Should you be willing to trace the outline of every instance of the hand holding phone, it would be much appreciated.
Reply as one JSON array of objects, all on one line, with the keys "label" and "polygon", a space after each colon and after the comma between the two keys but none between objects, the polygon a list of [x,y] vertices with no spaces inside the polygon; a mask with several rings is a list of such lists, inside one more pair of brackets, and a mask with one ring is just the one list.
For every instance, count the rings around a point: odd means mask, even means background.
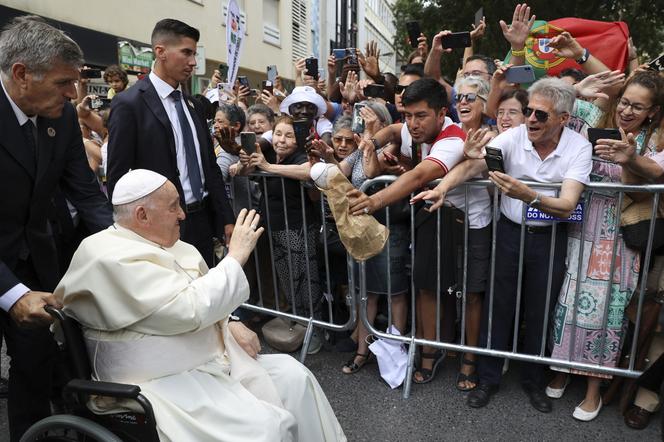
[{"label": "hand holding phone", "polygon": [[274,84],[278,75],[278,73],[276,65],[269,65],[266,72],[267,74],[267,80]]},{"label": "hand holding phone", "polygon": [[312,77],[316,79],[318,78],[318,59],[314,57],[310,57],[310,58],[305,59],[305,75]]},{"label": "hand holding phone", "polygon": [[412,48],[418,48],[418,39],[421,33],[420,25],[418,21],[406,21],[406,27],[410,44]]},{"label": "hand holding phone", "polygon": [[588,128],[588,138],[594,148],[597,144],[597,141],[601,139],[608,139],[621,140],[622,138],[620,131],[616,128]]},{"label": "hand holding phone", "polygon": [[248,156],[256,152],[256,134],[253,132],[241,132],[240,136],[242,149]]},{"label": "hand holding phone", "polygon": [[463,32],[457,32],[446,35],[442,37],[441,41],[443,48],[447,49],[471,47],[471,41],[470,32],[467,31]]},{"label": "hand holding phone", "polygon": [[352,122],[351,131],[358,134],[362,134],[365,129],[365,123],[360,113],[361,109],[367,105],[364,104],[356,103],[353,107]]}]

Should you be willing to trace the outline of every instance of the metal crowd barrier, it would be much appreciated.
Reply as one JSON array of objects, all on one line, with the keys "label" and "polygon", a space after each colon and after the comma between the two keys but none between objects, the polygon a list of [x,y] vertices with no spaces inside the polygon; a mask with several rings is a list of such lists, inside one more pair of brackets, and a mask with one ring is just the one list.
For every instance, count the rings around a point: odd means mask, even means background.
[{"label": "metal crowd barrier", "polygon": [[[436,296],[437,300],[436,317],[436,341],[415,338],[416,332],[414,267],[415,263],[415,234],[414,225],[415,213],[412,205],[410,214],[411,232],[411,329],[409,335],[397,336],[376,329],[367,319],[367,296],[365,262],[359,262],[359,282],[360,318],[370,333],[379,338],[401,342],[409,345],[407,372],[404,384],[403,397],[408,398],[410,394],[416,346],[427,346],[436,348],[523,361],[633,378],[642,373],[634,369],[635,358],[642,313],[646,283],[650,262],[657,206],[661,192],[664,192],[664,185],[625,185],[614,183],[592,183],[587,186],[581,199],[587,209],[592,192],[618,194],[616,207],[621,208],[625,192],[654,193],[647,248],[641,269],[638,295],[638,305],[635,328],[631,344],[630,360],[628,369],[603,366],[603,351],[598,364],[580,363],[571,360],[574,340],[570,344],[570,353],[567,360],[545,356],[550,326],[549,321],[550,302],[556,302],[559,293],[551,293],[555,239],[558,221],[553,222],[546,297],[545,316],[541,348],[538,355],[518,353],[517,349],[520,321],[525,234],[526,204],[522,216],[520,242],[518,283],[512,345],[511,352],[491,349],[491,339],[493,312],[497,224],[499,212],[498,191],[489,180],[474,180],[464,184],[465,201],[468,202],[468,189],[472,186],[493,187],[493,224],[489,286],[483,302],[489,302],[487,347],[466,346],[465,338],[468,234],[468,215],[465,211],[464,242],[463,287],[459,294],[462,304],[460,343],[441,342],[440,335],[441,289],[439,272]],[[610,295],[616,264],[619,228],[615,231],[607,290],[602,329],[604,340],[606,336]],[[375,185],[391,183],[397,178],[393,176],[381,176],[364,182],[360,190],[364,191]],[[577,275],[582,273],[586,216],[582,222]],[[555,189],[558,193],[562,184],[525,183],[536,189]],[[576,337],[576,316],[580,283],[576,283],[572,336]],[[441,256],[441,247],[438,241],[437,256]],[[389,257],[387,275],[391,275]],[[617,218],[619,224],[620,212],[618,208]],[[387,228],[391,227],[387,218]],[[388,295],[388,308],[391,300]],[[600,348],[604,349],[604,341]]]},{"label": "metal crowd barrier", "polygon": [[[263,288],[260,277],[261,267],[258,251],[254,253],[254,262],[256,267],[258,299],[255,304],[245,303],[241,306],[245,309],[258,313],[282,318],[299,323],[307,327],[300,355],[300,362],[304,362],[315,326],[318,328],[335,332],[352,330],[356,327],[357,313],[354,290],[355,284],[353,277],[353,262],[350,258],[346,258],[346,266],[348,270],[348,285],[349,289],[346,300],[349,310],[349,318],[346,322],[341,324],[335,323],[332,302],[334,296],[331,283],[330,264],[327,241],[323,241],[322,253],[318,250],[317,259],[322,259],[324,263],[325,273],[324,281],[321,280],[322,297],[319,301],[327,300],[329,321],[314,317],[315,308],[311,283],[309,251],[309,231],[308,227],[312,220],[308,220],[305,208],[306,192],[305,183],[300,182],[299,187],[300,194],[302,229],[306,267],[306,273],[308,293],[308,310],[299,312],[296,306],[293,276],[292,251],[290,246],[285,250],[288,257],[288,279],[287,284],[280,283],[275,266],[275,246],[272,235],[273,227],[269,210],[262,211],[261,221],[268,239],[272,276],[272,286],[274,293],[274,308],[268,308],[264,306]],[[289,220],[285,193],[285,178],[279,175],[270,174],[263,172],[255,172],[249,177],[259,184],[259,188],[263,195],[262,200],[267,201],[268,195],[267,179],[280,179],[286,235],[288,235],[294,220]],[[324,201],[324,197],[321,192],[321,200],[317,203],[320,211],[321,225],[315,232],[323,232],[323,238],[327,239]],[[287,297],[290,301],[291,311],[283,311],[280,307],[280,290],[284,284],[288,287]],[[249,208],[260,209],[251,203],[252,199],[252,190],[250,185],[247,190],[248,194]]]}]

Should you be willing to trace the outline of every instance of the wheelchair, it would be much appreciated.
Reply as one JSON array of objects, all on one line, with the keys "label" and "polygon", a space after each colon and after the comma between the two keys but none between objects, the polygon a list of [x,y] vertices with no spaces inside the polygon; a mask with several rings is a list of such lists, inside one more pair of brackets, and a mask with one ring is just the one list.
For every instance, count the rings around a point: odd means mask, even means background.
[{"label": "wheelchair", "polygon": [[[63,311],[47,306],[46,309],[53,318],[60,323],[64,337],[64,343],[61,349],[65,358],[66,367],[72,377],[63,388],[64,414],[58,414],[43,419],[31,426],[21,438],[20,442],[43,441],[63,442],[84,441],[113,442],[158,442],[154,413],[150,402],[140,392],[140,387],[135,385],[96,381],[91,379],[91,369],[86,347],[80,325],[76,320],[67,316]],[[86,403],[90,395],[96,395],[122,399],[132,399],[143,409],[142,413],[125,412],[103,415],[96,415],[87,408]]]}]

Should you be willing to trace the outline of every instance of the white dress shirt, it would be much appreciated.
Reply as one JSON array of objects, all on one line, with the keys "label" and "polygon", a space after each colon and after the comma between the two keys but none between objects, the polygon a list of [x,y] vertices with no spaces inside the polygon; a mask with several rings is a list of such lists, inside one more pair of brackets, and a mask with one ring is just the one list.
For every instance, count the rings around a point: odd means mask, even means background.
[{"label": "white dress shirt", "polygon": [[[170,95],[175,89],[160,78],[152,71],[149,75],[149,79],[153,84],[160,99],[163,105],[172,127],[175,141],[177,166],[180,174],[179,176],[183,190],[185,202],[189,204],[196,201],[191,188],[182,131],[174,100]],[[202,184],[205,186],[205,179],[200,154],[200,146],[195,125],[191,116],[190,107],[193,111],[193,105],[182,94],[182,101],[184,112],[190,125],[194,140]],[[204,198],[208,193],[204,192]],[[180,85],[177,89],[181,91]]]},{"label": "white dress shirt", "polygon": [[[0,308],[8,312],[17,300],[31,290],[21,282],[4,293],[0,297]],[[28,117],[14,102],[8,93],[0,76],[0,84],[2,87],[3,92],[7,98],[13,110],[19,124],[19,126],[23,126],[30,119],[36,127],[37,125],[37,116]]]},{"label": "white dress shirt", "polygon": [[[534,181],[544,183],[558,183],[568,180],[574,180],[586,185],[589,181],[589,176],[592,165],[592,147],[589,141],[579,134],[568,128],[564,128],[556,149],[543,160],[539,155],[528,138],[527,126],[523,124],[518,127],[509,129],[489,142],[489,146],[501,149],[503,155],[505,170],[507,174],[519,180]],[[511,198],[503,195],[501,199],[501,213],[517,224],[521,224],[524,204],[521,200]],[[556,197],[556,189],[536,189],[541,195]],[[527,221],[527,225],[551,225],[549,221]]]}]

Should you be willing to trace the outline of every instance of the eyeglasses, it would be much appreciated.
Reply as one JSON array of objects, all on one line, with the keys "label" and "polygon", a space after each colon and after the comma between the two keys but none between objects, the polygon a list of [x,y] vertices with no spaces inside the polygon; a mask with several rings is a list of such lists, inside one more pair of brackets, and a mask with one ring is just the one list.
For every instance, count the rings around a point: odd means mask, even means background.
[{"label": "eyeglasses", "polygon": [[624,110],[631,107],[632,111],[635,115],[640,114],[647,111],[652,108],[652,106],[648,107],[638,104],[632,103],[628,100],[622,97],[618,103],[617,108]]},{"label": "eyeglasses", "polygon": [[471,103],[475,102],[478,98],[484,101],[486,101],[487,100],[483,97],[475,93],[469,93],[465,94],[459,94],[455,95],[455,99],[457,102],[461,102],[465,99],[467,103]]},{"label": "eyeglasses", "polygon": [[354,144],[355,142],[354,138],[352,137],[345,137],[339,136],[336,136],[332,137],[333,141],[340,144],[345,141],[346,144]]},{"label": "eyeglasses", "polygon": [[397,94],[401,94],[407,87],[407,85],[403,85],[397,84],[394,89],[395,93]]},{"label": "eyeglasses", "polygon": [[467,78],[471,76],[475,76],[490,75],[488,72],[487,72],[475,70],[468,72],[464,72],[463,75],[464,78]]},{"label": "eyeglasses", "polygon": [[528,119],[534,112],[535,116],[535,117],[538,122],[543,123],[547,121],[549,117],[549,113],[546,112],[541,110],[535,110],[529,107],[525,107],[524,114]]}]

